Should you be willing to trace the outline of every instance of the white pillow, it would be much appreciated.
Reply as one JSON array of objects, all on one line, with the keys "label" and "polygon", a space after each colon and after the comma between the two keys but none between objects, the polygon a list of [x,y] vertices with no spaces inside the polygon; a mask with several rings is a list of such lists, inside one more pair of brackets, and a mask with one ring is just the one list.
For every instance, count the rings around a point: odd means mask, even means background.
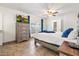
[{"label": "white pillow", "polygon": [[72,30],[68,36],[69,39],[73,39],[77,38],[77,30],[73,30],[73,32]]}]

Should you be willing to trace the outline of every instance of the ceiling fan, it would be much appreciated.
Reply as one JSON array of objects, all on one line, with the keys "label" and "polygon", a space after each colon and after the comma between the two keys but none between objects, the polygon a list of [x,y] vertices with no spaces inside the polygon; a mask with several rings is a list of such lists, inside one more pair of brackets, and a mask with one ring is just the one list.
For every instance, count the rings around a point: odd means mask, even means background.
[{"label": "ceiling fan", "polygon": [[[44,11],[44,15],[47,16],[45,15],[50,16],[54,16],[61,15],[69,13],[72,13],[74,11],[72,10],[73,9],[66,7],[71,5],[66,4],[62,4],[58,5],[60,4],[54,4],[50,3],[48,4],[47,5]],[[79,19],[79,14],[78,17]]]},{"label": "ceiling fan", "polygon": [[45,15],[52,16],[56,16],[58,12],[59,11],[57,11],[53,9],[47,9],[49,10],[45,10],[44,13]]}]

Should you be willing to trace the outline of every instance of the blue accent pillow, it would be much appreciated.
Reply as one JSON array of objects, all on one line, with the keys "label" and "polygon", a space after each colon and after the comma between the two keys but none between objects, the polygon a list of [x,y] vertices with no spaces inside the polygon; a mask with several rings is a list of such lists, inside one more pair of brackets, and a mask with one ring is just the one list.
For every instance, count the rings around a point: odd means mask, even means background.
[{"label": "blue accent pillow", "polygon": [[63,32],[62,37],[66,37],[67,38],[70,33],[73,29],[74,28],[69,28]]}]

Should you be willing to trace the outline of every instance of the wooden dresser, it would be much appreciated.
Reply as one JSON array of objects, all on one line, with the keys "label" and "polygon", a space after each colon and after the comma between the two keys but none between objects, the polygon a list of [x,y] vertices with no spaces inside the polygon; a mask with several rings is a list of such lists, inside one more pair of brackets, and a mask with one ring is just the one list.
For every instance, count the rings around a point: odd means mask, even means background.
[{"label": "wooden dresser", "polygon": [[29,24],[21,23],[17,23],[16,26],[16,38],[17,42],[21,42],[25,40],[28,40],[29,39],[30,29],[30,25]]},{"label": "wooden dresser", "polygon": [[64,41],[62,45],[60,46],[58,50],[59,50],[60,57],[61,56],[79,56],[79,50],[77,49],[76,49],[69,47],[69,42],[65,41]]}]

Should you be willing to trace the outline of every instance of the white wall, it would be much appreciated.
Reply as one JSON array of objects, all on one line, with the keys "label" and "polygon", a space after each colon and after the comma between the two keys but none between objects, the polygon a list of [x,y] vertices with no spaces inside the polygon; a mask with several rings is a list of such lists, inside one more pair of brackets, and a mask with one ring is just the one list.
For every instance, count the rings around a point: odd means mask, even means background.
[{"label": "white wall", "polygon": [[0,30],[2,30],[2,14],[0,12]]},{"label": "white wall", "polygon": [[41,20],[39,16],[30,15],[30,33],[36,33],[40,31],[41,29]]},{"label": "white wall", "polygon": [[75,12],[67,14],[68,15],[64,15],[63,19],[62,17],[63,21],[63,25],[62,23],[63,27],[63,30],[67,28],[72,27],[76,29],[77,27],[77,23],[78,17],[77,19],[78,13],[76,13],[76,10]]},{"label": "white wall", "polygon": [[[78,20],[77,16],[78,12],[77,11],[73,11],[75,12],[65,14],[54,16],[56,17],[49,17],[48,22],[48,27],[49,25],[48,30],[52,30],[52,23],[50,23],[54,20],[61,20],[61,31],[63,31],[68,28],[71,27],[76,29],[77,27],[77,20]],[[60,26],[60,25],[59,24],[59,26]]]},{"label": "white wall", "polygon": [[[21,14],[21,15],[25,15],[26,16],[27,14],[21,11],[18,11],[13,9],[7,8],[6,7],[0,7],[0,13],[2,17],[2,21],[3,21],[3,23],[1,22],[3,25],[2,27],[3,27],[3,39],[1,40],[0,41],[2,41],[2,42],[9,42],[9,41],[14,41],[16,36],[16,14]],[[1,21],[1,19],[0,20]],[[1,17],[0,18],[1,18]]]},{"label": "white wall", "polygon": [[4,42],[14,41],[15,40],[15,36],[16,32],[15,34],[16,28],[16,20],[15,15],[9,13],[5,13],[7,14],[4,14],[3,19],[4,19],[3,23],[4,21],[3,25],[4,35],[3,43]]}]

